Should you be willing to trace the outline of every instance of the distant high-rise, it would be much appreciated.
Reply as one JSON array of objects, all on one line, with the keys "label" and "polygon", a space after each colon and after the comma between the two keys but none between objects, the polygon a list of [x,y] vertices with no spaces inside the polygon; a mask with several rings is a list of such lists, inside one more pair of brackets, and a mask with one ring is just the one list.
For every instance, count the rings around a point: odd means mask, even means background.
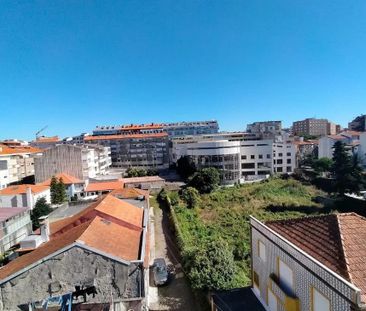
[{"label": "distant high-rise", "polygon": [[348,124],[349,131],[350,130],[358,131],[362,132],[366,131],[366,115],[361,115],[357,117],[354,120]]},{"label": "distant high-rise", "polygon": [[326,119],[307,118],[307,119],[299,121],[293,122],[292,133],[295,135],[305,135],[318,136],[333,135],[340,131],[340,126],[330,122]]}]

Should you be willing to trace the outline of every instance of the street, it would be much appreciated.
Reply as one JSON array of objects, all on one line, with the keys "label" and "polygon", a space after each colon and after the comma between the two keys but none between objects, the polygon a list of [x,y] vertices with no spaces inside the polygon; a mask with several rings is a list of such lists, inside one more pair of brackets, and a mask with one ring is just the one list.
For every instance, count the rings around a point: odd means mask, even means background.
[{"label": "street", "polygon": [[[154,233],[155,235],[154,249],[151,254],[155,254],[155,258],[163,257],[172,272],[168,285],[157,288],[154,285],[152,281],[150,281],[150,293],[152,296],[156,295],[157,297],[152,297],[149,309],[157,311],[168,310],[185,310],[198,311],[195,301],[195,298],[190,287],[189,283],[184,274],[180,262],[179,250],[175,243],[173,234],[169,227],[169,221],[167,213],[156,207],[151,207],[154,213],[150,220],[155,227]],[[154,258],[151,258],[151,265],[152,263]],[[153,279],[151,275],[150,280]]]}]

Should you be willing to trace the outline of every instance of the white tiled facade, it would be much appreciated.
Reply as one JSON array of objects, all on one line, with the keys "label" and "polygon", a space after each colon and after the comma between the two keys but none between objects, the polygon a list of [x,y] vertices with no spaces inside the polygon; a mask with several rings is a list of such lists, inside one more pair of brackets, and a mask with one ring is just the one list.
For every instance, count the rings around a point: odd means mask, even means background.
[{"label": "white tiled facade", "polygon": [[[251,237],[252,259],[252,275],[258,274],[259,290],[256,295],[262,303],[270,310],[268,296],[269,291],[273,293],[275,297],[278,311],[307,311],[314,310],[312,305],[314,300],[312,292],[315,288],[330,305],[330,310],[335,311],[352,310],[350,306],[354,306],[359,303],[360,295],[360,291],[354,286],[290,243],[255,218],[251,218]],[[292,289],[286,290],[278,270],[280,261],[284,263],[292,272],[293,278],[293,284]],[[285,303],[286,297],[293,297],[295,302],[293,309],[287,305],[285,309]],[[263,260],[260,255],[259,248],[260,243],[264,245],[265,253],[265,259]],[[255,283],[253,278],[253,287]]]}]

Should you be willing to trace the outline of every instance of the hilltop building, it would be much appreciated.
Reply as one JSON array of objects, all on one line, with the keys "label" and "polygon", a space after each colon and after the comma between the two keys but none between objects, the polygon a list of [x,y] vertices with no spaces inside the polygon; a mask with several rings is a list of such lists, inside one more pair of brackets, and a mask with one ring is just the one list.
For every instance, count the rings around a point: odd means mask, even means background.
[{"label": "hilltop building", "polygon": [[365,132],[366,130],[366,115],[361,115],[357,117],[352,121],[348,124],[348,129],[354,131]]},{"label": "hilltop building", "polygon": [[282,134],[282,121],[264,121],[262,122],[256,122],[247,125],[247,132],[260,134],[265,138],[273,138]]},{"label": "hilltop building", "polygon": [[298,136],[308,135],[313,136],[318,136],[333,135],[337,134],[340,130],[340,126],[339,126],[325,119],[307,118],[307,119],[300,121],[293,122],[292,130],[292,134]]}]

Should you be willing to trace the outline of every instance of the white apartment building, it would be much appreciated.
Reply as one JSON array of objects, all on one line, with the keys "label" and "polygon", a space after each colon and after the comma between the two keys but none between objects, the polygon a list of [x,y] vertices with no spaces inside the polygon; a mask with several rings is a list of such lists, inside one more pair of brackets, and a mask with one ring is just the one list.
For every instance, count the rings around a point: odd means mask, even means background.
[{"label": "white apartment building", "polygon": [[231,184],[242,181],[264,178],[271,174],[293,173],[296,167],[296,150],[295,145],[291,142],[275,142],[271,139],[265,140],[248,140],[244,133],[240,134],[234,132],[232,137],[227,133],[220,140],[218,134],[215,140],[209,140],[204,136],[192,138],[172,140],[171,159],[175,164],[179,158],[183,156],[188,156],[192,158],[198,168],[207,167],[215,167],[219,169],[221,173],[221,180],[222,184]]},{"label": "white apartment building", "polygon": [[75,177],[81,180],[85,180],[89,178],[94,178],[100,175],[105,175],[107,172],[107,168],[111,165],[110,148],[96,145],[57,145],[53,147],[45,150],[44,149],[43,154],[35,158],[35,179],[36,183],[41,183],[55,175],[61,173],[65,173]]},{"label": "white apartment building", "polygon": [[45,198],[47,203],[51,203],[50,190],[49,186],[25,184],[15,185],[0,190],[0,208],[28,208],[33,209],[38,199]]},{"label": "white apartment building", "polygon": [[26,146],[21,146],[11,147],[4,145],[0,144],[0,189],[6,188],[9,184],[20,181],[24,178],[29,176],[34,175],[34,158],[41,150],[32,147]]}]

